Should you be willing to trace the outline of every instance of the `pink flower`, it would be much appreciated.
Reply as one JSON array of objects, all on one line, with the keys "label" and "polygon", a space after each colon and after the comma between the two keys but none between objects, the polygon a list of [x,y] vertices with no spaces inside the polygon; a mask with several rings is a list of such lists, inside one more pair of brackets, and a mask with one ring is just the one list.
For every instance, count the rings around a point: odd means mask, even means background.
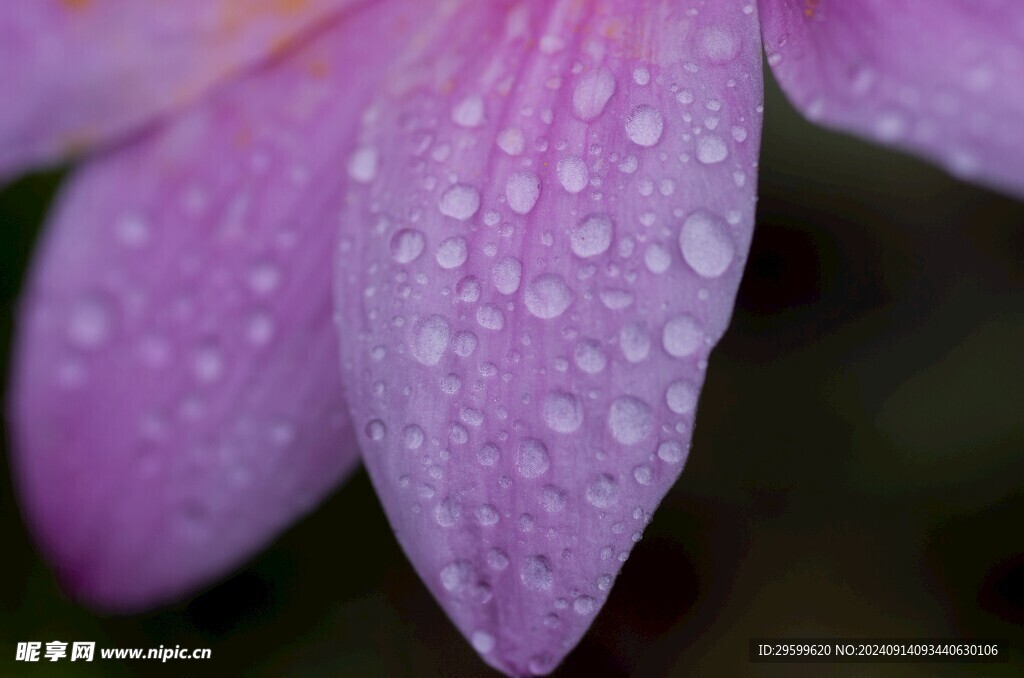
[{"label": "pink flower", "polygon": [[12,0],[19,7],[0,16],[0,76],[17,94],[0,106],[0,175],[102,145],[65,190],[34,271],[21,318],[12,407],[19,489],[33,531],[70,594],[98,607],[133,611],[182,596],[253,553],[333,488],[355,464],[357,443],[397,537],[431,591],[486,662],[511,675],[550,672],[585,633],[643,528],[684,466],[709,353],[727,325],[752,234],[762,107],[761,44],[787,94],[811,118],[930,157],[955,173],[1021,194],[1024,185],[1024,6],[1014,0],[598,0],[251,0],[182,0],[157,6],[135,0]]}]

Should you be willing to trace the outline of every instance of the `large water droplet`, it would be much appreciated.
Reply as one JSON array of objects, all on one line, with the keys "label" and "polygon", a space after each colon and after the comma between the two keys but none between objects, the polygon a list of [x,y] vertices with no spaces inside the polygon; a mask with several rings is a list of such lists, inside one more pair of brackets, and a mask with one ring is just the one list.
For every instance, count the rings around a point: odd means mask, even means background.
[{"label": "large water droplet", "polygon": [[589,180],[587,167],[581,157],[573,155],[560,159],[557,165],[557,177],[564,190],[572,194],[577,194],[585,189]]},{"label": "large water droplet", "polygon": [[700,38],[701,50],[707,59],[716,64],[727,63],[737,56],[739,49],[738,41],[729,30],[721,27],[707,27],[702,33]]},{"label": "large water droplet", "polygon": [[673,441],[665,441],[660,443],[657,452],[657,456],[663,461],[667,463],[678,463],[682,461],[685,452],[683,446],[677,442]]},{"label": "large water droplet", "polygon": [[357,182],[364,183],[370,183],[376,176],[378,165],[378,154],[375,148],[360,148],[355,151],[350,159],[347,167],[350,178]]},{"label": "large water droplet", "polygon": [[517,449],[515,459],[515,466],[520,475],[528,479],[535,478],[545,473],[550,465],[550,461],[546,446],[539,440],[532,438],[527,438],[522,441]]},{"label": "large water droplet", "polygon": [[667,248],[658,243],[652,243],[646,249],[644,255],[644,262],[648,270],[652,273],[657,275],[666,272],[669,268],[671,264],[671,255]]},{"label": "large water droplet", "polygon": [[527,286],[524,297],[527,309],[535,316],[542,319],[552,319],[562,315],[572,302],[572,293],[562,277],[556,274],[546,273],[535,277]]},{"label": "large water droplet", "polygon": [[460,126],[470,128],[477,127],[483,124],[485,112],[484,107],[484,102],[481,96],[475,94],[466,97],[458,102],[453,108],[451,114],[453,122]]},{"label": "large water droplet", "polygon": [[653,427],[653,420],[652,411],[649,405],[640,399],[630,396],[622,396],[613,401],[609,409],[608,424],[614,438],[623,445],[633,445],[644,439],[651,431]]},{"label": "large water droplet", "polygon": [[477,213],[480,206],[480,194],[476,188],[467,184],[454,184],[443,193],[439,202],[439,208],[442,214],[460,220],[467,220]]},{"label": "large water droplet", "polygon": [[715,135],[702,135],[697,142],[697,157],[700,162],[704,164],[715,164],[724,161],[728,156],[728,147],[724,140]]},{"label": "large water droplet", "polygon": [[497,137],[497,144],[502,151],[511,156],[518,156],[525,150],[525,138],[523,133],[517,126],[503,130]]},{"label": "large water droplet", "polygon": [[689,216],[684,223],[679,236],[679,245],[685,261],[695,272],[704,277],[711,278],[720,276],[728,269],[735,255],[735,249],[725,223],[715,215],[704,210],[698,210]]},{"label": "large water droplet", "polygon": [[583,409],[581,404],[575,396],[566,392],[557,391],[548,394],[543,403],[543,415],[546,423],[552,430],[562,433],[572,433],[579,429],[583,421]]},{"label": "large water droplet", "polygon": [[618,496],[618,487],[613,477],[606,474],[601,474],[588,485],[585,492],[585,496],[588,502],[596,508],[603,510],[610,508],[616,504]]},{"label": "large water droplet", "polygon": [[607,69],[601,68],[585,74],[580,78],[573,93],[573,111],[578,118],[588,122],[597,118],[601,114],[616,88],[616,81]]},{"label": "large water droplet", "polygon": [[692,316],[684,314],[670,320],[664,325],[662,341],[664,348],[669,355],[679,358],[690,356],[696,352],[702,343],[703,335],[699,325]]},{"label": "large water droplet", "polygon": [[601,345],[598,341],[590,339],[583,339],[577,345],[574,352],[574,361],[579,369],[584,372],[590,374],[597,374],[603,371],[607,365],[607,357]]},{"label": "large water droplet", "polygon": [[637,363],[646,359],[649,354],[652,343],[650,336],[647,330],[642,324],[633,322],[626,325],[620,330],[619,341],[622,352],[627,361],[631,363]]},{"label": "large water droplet", "polygon": [[476,310],[476,319],[479,325],[486,329],[497,331],[503,329],[505,320],[503,313],[499,307],[493,304],[484,304]]},{"label": "large water droplet", "polygon": [[658,109],[648,104],[641,104],[632,109],[626,120],[625,128],[628,138],[637,145],[645,147],[651,147],[658,143],[662,135],[664,127],[663,117]]},{"label": "large water droplet", "polygon": [[531,590],[537,591],[550,589],[553,583],[553,574],[550,563],[547,557],[540,555],[534,555],[526,558],[523,562],[520,572],[520,578],[525,587]]},{"label": "large water droplet", "polygon": [[503,294],[510,295],[516,292],[519,288],[521,283],[522,265],[520,261],[514,257],[507,256],[498,260],[492,270],[492,280],[497,290]]},{"label": "large water droplet", "polygon": [[666,403],[670,410],[677,414],[683,415],[691,413],[695,409],[698,398],[698,392],[696,387],[690,382],[683,380],[679,380],[669,385],[665,393]]},{"label": "large water droplet", "polygon": [[510,209],[519,214],[528,214],[535,206],[539,197],[541,185],[539,177],[531,172],[515,172],[509,176],[506,185],[506,196]]},{"label": "large water droplet", "polygon": [[459,267],[464,264],[468,256],[468,245],[464,238],[456,236],[447,239],[440,244],[437,249],[435,255],[437,263],[444,269],[448,270]]},{"label": "large water droplet", "polygon": [[392,256],[395,261],[400,264],[405,264],[410,263],[419,257],[425,247],[425,240],[424,236],[420,231],[412,229],[404,229],[395,233],[391,238],[390,245]]},{"label": "large water droplet", "polygon": [[594,213],[586,216],[574,226],[570,234],[571,248],[574,254],[582,258],[587,258],[600,255],[608,250],[612,241],[614,225],[610,216],[602,213]]},{"label": "large water droplet", "polygon": [[447,321],[442,316],[434,314],[423,319],[416,323],[413,329],[413,339],[411,350],[414,357],[424,365],[433,366],[439,363],[448,344],[450,335],[450,329]]}]

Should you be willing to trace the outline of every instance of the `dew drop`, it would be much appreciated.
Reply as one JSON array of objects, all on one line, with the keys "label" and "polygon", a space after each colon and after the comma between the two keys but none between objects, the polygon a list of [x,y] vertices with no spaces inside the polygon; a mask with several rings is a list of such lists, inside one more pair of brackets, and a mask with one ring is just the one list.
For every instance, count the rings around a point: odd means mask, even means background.
[{"label": "dew drop", "polygon": [[493,569],[499,571],[505,570],[509,564],[509,557],[504,551],[498,548],[492,548],[487,553],[486,558],[488,565]]},{"label": "dew drop", "polygon": [[485,304],[477,309],[476,314],[477,323],[483,328],[496,331],[503,329],[505,322],[504,316],[500,308],[493,304]]},{"label": "dew drop", "polygon": [[658,243],[651,243],[646,249],[644,255],[644,261],[645,265],[650,272],[656,275],[661,274],[667,271],[671,264],[671,255],[667,248]]},{"label": "dew drop", "polygon": [[589,180],[587,167],[582,158],[576,155],[573,155],[562,158],[558,162],[556,171],[559,182],[565,191],[571,194],[577,194],[585,189]]},{"label": "dew drop", "polygon": [[486,631],[479,630],[474,632],[471,637],[471,642],[475,650],[481,654],[488,654],[494,649],[496,642],[494,636]]},{"label": "dew drop", "polygon": [[651,431],[653,427],[653,418],[650,406],[640,399],[630,396],[622,396],[613,401],[609,409],[608,424],[614,438],[623,445],[633,445],[644,439]]},{"label": "dew drop", "polygon": [[538,200],[540,192],[541,184],[539,177],[531,172],[515,172],[509,176],[506,185],[506,196],[510,209],[519,214],[527,214],[532,211]]},{"label": "dew drop", "polygon": [[480,194],[476,188],[467,184],[454,184],[443,193],[439,202],[439,208],[442,214],[462,221],[467,220],[476,214],[480,206]]},{"label": "dew drop", "polygon": [[539,440],[532,438],[526,438],[520,444],[516,452],[515,461],[516,469],[522,477],[529,479],[535,478],[543,474],[549,469],[550,461],[546,446]]},{"label": "dew drop", "polygon": [[489,443],[480,448],[477,454],[477,458],[479,463],[484,466],[491,467],[495,466],[498,462],[500,458],[500,453],[498,448],[493,444]]},{"label": "dew drop", "polygon": [[464,264],[468,256],[468,245],[464,238],[456,236],[447,239],[440,244],[435,253],[437,263],[444,269],[448,270],[456,268]]},{"label": "dew drop", "polygon": [[439,363],[448,344],[450,336],[450,328],[447,321],[441,316],[435,314],[423,319],[416,323],[413,329],[413,343],[411,349],[414,357],[421,363],[427,366],[434,366]]},{"label": "dew drop", "polygon": [[481,292],[479,280],[473,275],[462,277],[456,284],[456,294],[460,300],[467,303],[471,303],[475,302],[479,299]]},{"label": "dew drop", "polygon": [[497,290],[501,293],[507,295],[514,294],[519,288],[521,283],[522,265],[520,261],[514,257],[507,256],[498,260],[492,270],[492,280]]},{"label": "dew drop", "polygon": [[474,576],[474,570],[472,565],[469,561],[463,560],[457,560],[443,567],[440,572],[440,577],[442,585],[448,592],[455,592],[465,589],[471,582]]},{"label": "dew drop", "polygon": [[380,441],[385,437],[387,430],[386,425],[379,419],[373,419],[366,424],[365,431],[368,438],[373,441]]},{"label": "dew drop", "polygon": [[452,340],[452,348],[454,353],[461,357],[468,357],[473,354],[478,344],[478,339],[476,335],[469,331],[461,331],[456,334]]},{"label": "dew drop", "polygon": [[573,604],[573,608],[576,614],[582,616],[588,616],[594,613],[596,606],[596,602],[594,598],[585,595],[577,598],[576,599]]},{"label": "dew drop", "polygon": [[611,245],[614,227],[613,221],[609,215],[602,213],[594,213],[586,216],[574,226],[570,234],[571,249],[575,255],[581,258],[587,258],[597,256],[607,251]]},{"label": "dew drop", "polygon": [[425,439],[425,435],[421,427],[414,424],[412,424],[405,427],[402,434],[404,446],[408,449],[413,450],[421,447]]},{"label": "dew drop", "polygon": [[728,156],[728,147],[724,140],[715,135],[704,135],[699,138],[697,145],[697,157],[700,162],[704,164],[715,164],[724,161]]},{"label": "dew drop", "polygon": [[577,345],[574,352],[574,361],[577,367],[582,371],[588,374],[597,374],[603,371],[607,365],[607,357],[599,342],[591,339],[583,339]]},{"label": "dew drop", "polygon": [[420,231],[412,229],[402,229],[393,235],[390,242],[390,246],[392,257],[397,263],[402,264],[410,263],[418,258],[421,254],[425,247],[425,239],[423,235]]},{"label": "dew drop", "polygon": [[552,587],[553,581],[553,574],[550,563],[547,557],[540,555],[533,555],[525,559],[520,570],[520,578],[524,586],[528,589],[536,591],[548,590]]},{"label": "dew drop", "polygon": [[684,456],[684,449],[678,442],[672,441],[664,441],[658,445],[657,456],[663,461],[667,463],[677,463],[681,462]]},{"label": "dew drop", "polygon": [[475,513],[477,521],[481,526],[488,527],[495,525],[499,520],[499,514],[496,508],[492,505],[488,504],[484,504],[477,509]]},{"label": "dew drop", "polygon": [[680,380],[670,384],[665,393],[666,403],[671,411],[677,414],[683,415],[693,412],[696,406],[698,398],[698,393],[697,389],[690,381]]},{"label": "dew drop", "polygon": [[739,49],[738,42],[731,32],[721,27],[709,27],[704,30],[700,37],[702,53],[714,64],[726,64],[737,56]]},{"label": "dew drop", "polygon": [[658,143],[662,135],[664,127],[663,118],[659,110],[649,104],[641,104],[632,109],[626,120],[625,127],[627,137],[635,144],[645,147],[651,147]]},{"label": "dew drop", "polygon": [[586,500],[594,507],[602,510],[609,509],[617,503],[618,493],[618,487],[613,477],[607,474],[601,474],[588,485],[585,491]]},{"label": "dew drop", "polygon": [[557,391],[547,395],[543,404],[543,417],[549,428],[560,433],[572,433],[579,429],[583,421],[583,409],[581,404],[575,396],[567,392]]},{"label": "dew drop", "polygon": [[679,235],[679,246],[685,260],[694,271],[706,279],[720,276],[729,268],[735,255],[735,249],[724,222],[714,214],[704,210],[698,210],[689,216],[684,223]]},{"label": "dew drop", "polygon": [[662,340],[665,351],[670,355],[678,358],[687,357],[695,353],[701,345],[703,337],[700,327],[697,322],[692,316],[684,314],[670,320],[664,325]]},{"label": "dew drop", "polygon": [[619,336],[620,347],[626,360],[631,363],[637,363],[645,360],[648,356],[651,348],[652,342],[648,332],[642,324],[634,322],[626,325],[621,328]]},{"label": "dew drop", "polygon": [[511,127],[500,132],[497,138],[497,144],[501,150],[510,156],[517,156],[521,155],[525,148],[525,138],[522,130],[516,127]]},{"label": "dew drop", "polygon": [[461,514],[461,507],[452,498],[447,497],[438,504],[434,510],[434,517],[436,522],[442,527],[448,528],[454,526]]},{"label": "dew drop", "polygon": [[81,349],[97,349],[103,346],[111,336],[113,314],[108,303],[99,296],[89,296],[76,303],[71,310],[67,328],[67,336],[70,343],[74,346]]},{"label": "dew drop", "polygon": [[461,127],[472,128],[477,127],[483,124],[485,112],[484,109],[484,102],[481,96],[475,94],[466,97],[458,102],[453,108],[451,114],[452,121]]},{"label": "dew drop", "polygon": [[546,273],[535,277],[527,286],[525,293],[525,304],[530,313],[541,319],[552,319],[562,315],[572,302],[572,293],[562,277],[556,274]]},{"label": "dew drop", "polygon": [[567,502],[567,496],[565,492],[556,486],[551,485],[547,485],[542,488],[540,502],[543,509],[548,513],[558,513],[565,509]]},{"label": "dew drop", "polygon": [[573,93],[573,111],[578,118],[586,122],[592,121],[600,116],[609,100],[615,92],[617,82],[607,69],[601,68],[585,74],[580,78]]},{"label": "dew drop", "polygon": [[653,481],[653,473],[649,466],[640,465],[635,467],[633,471],[634,480],[640,485],[647,486],[651,485]]},{"label": "dew drop", "polygon": [[368,183],[374,180],[376,176],[378,168],[378,154],[376,149],[364,147],[356,150],[351,157],[347,167],[349,176],[355,181],[361,183]]}]

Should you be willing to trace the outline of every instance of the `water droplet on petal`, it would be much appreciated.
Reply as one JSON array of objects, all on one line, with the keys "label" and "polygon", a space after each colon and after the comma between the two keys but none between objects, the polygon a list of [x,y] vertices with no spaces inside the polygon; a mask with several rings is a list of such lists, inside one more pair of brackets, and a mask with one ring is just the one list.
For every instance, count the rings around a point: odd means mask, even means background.
[{"label": "water droplet on petal", "polygon": [[573,111],[578,118],[586,122],[592,121],[600,116],[616,88],[616,81],[608,69],[600,68],[583,75],[579,80],[573,94]]},{"label": "water droplet on petal", "polygon": [[647,329],[641,323],[629,323],[620,329],[619,341],[622,352],[627,361],[631,363],[639,363],[648,357],[651,348],[652,342]]},{"label": "water droplet on petal", "polygon": [[448,270],[459,267],[464,264],[468,256],[468,245],[464,238],[455,236],[447,239],[440,244],[435,253],[437,263],[444,269]]},{"label": "water droplet on petal", "polygon": [[521,283],[522,265],[520,261],[514,257],[507,256],[498,260],[492,270],[492,280],[497,290],[503,294],[510,295],[516,292],[519,288]]},{"label": "water droplet on petal", "polygon": [[664,120],[659,110],[648,104],[641,104],[632,109],[626,120],[625,127],[627,137],[634,143],[640,146],[651,147],[658,143],[662,135],[664,127]]},{"label": "water droplet on petal", "polygon": [[395,233],[391,238],[390,245],[392,256],[395,261],[400,264],[405,264],[410,263],[419,257],[425,247],[425,239],[423,235],[420,231],[411,229],[404,229]]},{"label": "water droplet on petal", "polygon": [[638,443],[649,435],[653,428],[653,418],[652,411],[649,405],[640,399],[630,396],[622,396],[613,401],[609,409],[608,424],[614,438],[623,445],[632,445]]},{"label": "water droplet on petal", "polygon": [[680,380],[670,384],[666,391],[665,397],[667,405],[672,412],[682,415],[691,413],[695,409],[698,398],[698,392],[696,387],[690,382],[684,380]]},{"label": "water droplet on petal", "polygon": [[439,363],[448,344],[450,336],[450,329],[447,321],[442,316],[434,314],[423,319],[416,323],[413,329],[413,342],[411,348],[413,356],[424,365],[433,366]]},{"label": "water droplet on petal", "polygon": [[572,293],[565,281],[557,274],[547,273],[535,277],[527,286],[525,293],[525,304],[528,310],[535,316],[542,319],[553,319],[565,312],[572,302]]},{"label": "water droplet on petal", "polygon": [[460,126],[468,128],[478,127],[483,124],[485,111],[484,110],[484,102],[481,96],[477,95],[470,95],[460,101],[453,107],[451,115],[453,122]]},{"label": "water droplet on petal", "polygon": [[669,355],[679,358],[690,356],[696,352],[702,343],[703,335],[699,325],[692,316],[684,314],[669,320],[664,326],[662,339],[663,347]]},{"label": "water droplet on petal", "polygon": [[481,654],[488,654],[495,648],[495,639],[493,635],[485,631],[478,630],[473,633],[471,638],[471,642],[475,650]]},{"label": "water droplet on petal", "polygon": [[535,478],[545,473],[550,465],[550,459],[546,447],[541,441],[531,438],[526,438],[520,444],[516,452],[515,463],[516,469],[522,477],[529,479]]},{"label": "water droplet on petal", "polygon": [[526,588],[535,591],[546,590],[550,589],[553,583],[553,574],[550,563],[547,557],[540,555],[533,555],[525,559],[520,570],[520,579]]},{"label": "water droplet on petal", "polygon": [[679,236],[679,246],[685,260],[694,271],[703,277],[710,278],[721,276],[729,267],[735,255],[735,249],[728,232],[728,228],[721,219],[707,211],[700,210],[690,215],[684,223]]},{"label": "water droplet on petal", "polygon": [[546,423],[552,430],[562,433],[572,433],[579,429],[583,421],[583,408],[578,399],[570,393],[555,391],[546,397],[543,404],[543,415]]},{"label": "water droplet on petal", "polygon": [[378,154],[376,150],[372,148],[360,148],[355,151],[351,157],[348,164],[348,171],[350,178],[357,182],[366,183],[373,181],[376,176],[378,165]]},{"label": "water droplet on petal", "polygon": [[667,463],[677,463],[681,462],[684,456],[684,449],[678,442],[672,441],[665,441],[660,443],[657,452],[657,456],[663,461]]},{"label": "water droplet on petal", "polygon": [[606,474],[601,474],[593,481],[588,485],[585,491],[585,496],[588,502],[596,508],[604,510],[612,507],[617,503],[618,493],[618,487],[613,477]]},{"label": "water droplet on petal", "polygon": [[702,135],[697,142],[697,157],[700,162],[704,164],[715,164],[724,161],[728,156],[728,147],[724,140],[717,136],[713,135]]},{"label": "water droplet on petal", "polygon": [[570,233],[571,248],[574,254],[582,258],[587,258],[600,255],[608,250],[612,241],[614,225],[610,216],[602,213],[586,215],[582,220],[577,223]]},{"label": "water droplet on petal", "polygon": [[443,193],[439,202],[439,208],[442,214],[460,220],[467,220],[477,213],[480,206],[480,194],[475,187],[465,184],[454,184]]},{"label": "water droplet on petal", "polygon": [[509,176],[506,185],[506,195],[510,209],[519,214],[528,214],[535,206],[539,197],[541,185],[539,177],[531,172],[515,172]]},{"label": "water droplet on petal", "polygon": [[563,158],[559,160],[556,171],[559,182],[566,192],[572,194],[577,194],[585,189],[589,180],[588,171],[583,159],[578,156],[572,155]]}]

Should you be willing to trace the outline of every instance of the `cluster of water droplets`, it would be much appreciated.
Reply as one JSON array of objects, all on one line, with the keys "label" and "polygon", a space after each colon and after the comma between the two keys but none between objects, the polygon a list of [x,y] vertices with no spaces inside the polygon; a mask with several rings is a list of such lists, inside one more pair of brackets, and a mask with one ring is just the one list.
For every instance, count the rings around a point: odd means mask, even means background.
[{"label": "cluster of water droplets", "polygon": [[[577,59],[556,39],[539,39],[529,68],[515,77],[497,57],[450,96],[409,96],[382,118],[400,129],[409,155],[355,199],[371,229],[365,251],[387,253],[387,262],[358,262],[361,272],[348,277],[365,304],[363,342],[370,357],[353,361],[383,385],[362,408],[375,428],[364,439],[373,472],[378,454],[388,482],[408,497],[400,523],[411,532],[441,530],[432,541],[463,543],[444,531],[471,530],[479,551],[459,551],[438,566],[441,588],[454,604],[490,604],[478,591],[516,585],[543,609],[542,626],[553,631],[586,627],[575,622],[593,616],[655,507],[685,461],[702,373],[723,319],[705,310],[708,300],[732,292],[747,240],[742,224],[752,208],[746,176],[753,153],[740,153],[759,112],[729,106],[740,98],[701,86],[700,70],[727,66],[739,54],[739,38],[728,30],[711,27],[697,37],[700,52],[681,64],[623,64]],[[711,205],[694,200],[694,191],[712,172],[725,178],[736,194]],[[501,642],[497,628],[478,628],[470,634],[474,647],[485,655]],[[367,145],[393,143],[374,110],[364,131]],[[398,351],[386,361],[373,360],[372,347],[390,342]],[[600,543],[580,543],[575,537],[582,526]],[[341,246],[359,255],[358,240]]]}]

